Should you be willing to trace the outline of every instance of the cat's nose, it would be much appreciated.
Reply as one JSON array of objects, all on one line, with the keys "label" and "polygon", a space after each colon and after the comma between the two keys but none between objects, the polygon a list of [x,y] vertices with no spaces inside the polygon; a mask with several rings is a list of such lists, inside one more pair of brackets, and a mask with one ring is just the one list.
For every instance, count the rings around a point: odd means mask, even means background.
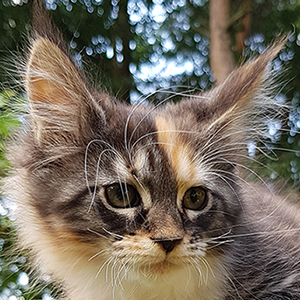
[{"label": "cat's nose", "polygon": [[177,244],[179,244],[182,240],[182,238],[176,238],[172,239],[153,239],[154,242],[161,244],[161,245],[166,252],[167,253],[171,252]]}]

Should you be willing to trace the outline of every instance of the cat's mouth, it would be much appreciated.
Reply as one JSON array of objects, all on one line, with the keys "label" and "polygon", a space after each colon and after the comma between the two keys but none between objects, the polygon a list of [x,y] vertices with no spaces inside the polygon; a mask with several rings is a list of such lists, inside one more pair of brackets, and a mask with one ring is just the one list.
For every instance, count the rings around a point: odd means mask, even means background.
[{"label": "cat's mouth", "polygon": [[[135,265],[138,266],[138,269],[147,276],[151,276],[155,275],[166,274],[180,268],[184,263],[182,256],[178,253],[173,253],[174,251],[167,253],[160,247],[155,243],[152,242],[146,245],[148,246],[148,249],[144,249],[147,247],[141,247],[142,242],[138,244],[138,247],[134,248],[128,239],[115,243],[115,246],[120,246],[115,248],[118,259],[125,259],[129,257],[132,257]],[[125,247],[128,245],[130,247]]]}]

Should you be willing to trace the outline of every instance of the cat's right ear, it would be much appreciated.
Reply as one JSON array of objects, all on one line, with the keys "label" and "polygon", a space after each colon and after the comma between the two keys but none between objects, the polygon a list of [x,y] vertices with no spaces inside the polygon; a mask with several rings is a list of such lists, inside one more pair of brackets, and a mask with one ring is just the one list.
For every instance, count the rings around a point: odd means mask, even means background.
[{"label": "cat's right ear", "polygon": [[[91,116],[92,96],[85,82],[77,68],[65,53],[56,45],[46,38],[40,37],[33,42],[27,67],[25,81],[26,90],[30,104],[30,111],[32,123],[32,128],[37,144],[57,146],[68,141],[76,142],[83,134],[82,130],[87,127],[87,123]],[[104,114],[100,119],[104,120]]]},{"label": "cat's right ear", "polygon": [[263,53],[255,59],[250,61],[233,71],[223,83],[207,93],[209,101],[202,103],[206,108],[207,128],[207,132],[217,132],[217,135],[223,135],[222,141],[226,142],[224,136],[228,137],[228,144],[242,144],[246,139],[251,140],[256,138],[261,135],[266,126],[268,118],[272,118],[280,112],[281,105],[273,99],[274,88],[272,71],[270,63],[283,48],[287,39],[284,37],[279,39]]}]

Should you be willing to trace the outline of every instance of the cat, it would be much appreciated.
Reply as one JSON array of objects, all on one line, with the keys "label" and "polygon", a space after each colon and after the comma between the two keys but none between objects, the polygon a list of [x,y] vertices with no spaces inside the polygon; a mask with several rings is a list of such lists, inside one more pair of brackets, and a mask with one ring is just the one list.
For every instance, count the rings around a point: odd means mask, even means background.
[{"label": "cat", "polygon": [[262,54],[233,71],[223,83],[204,93],[187,97],[177,103],[143,104],[143,101],[130,105],[118,101],[103,91],[94,90],[71,58],[61,37],[42,9],[38,7],[35,19],[36,32],[30,48],[24,82],[30,105],[30,111],[26,121],[10,149],[11,173],[6,189],[17,205],[16,222],[21,246],[30,250],[37,267],[62,284],[66,299],[74,300],[143,299],[163,300],[300,299],[300,210],[275,193],[264,184],[248,183],[243,176],[243,166],[247,160],[247,144],[258,139],[264,130],[264,119],[277,113],[280,105],[272,98],[272,69],[269,63],[281,51],[284,41],[277,41]]}]

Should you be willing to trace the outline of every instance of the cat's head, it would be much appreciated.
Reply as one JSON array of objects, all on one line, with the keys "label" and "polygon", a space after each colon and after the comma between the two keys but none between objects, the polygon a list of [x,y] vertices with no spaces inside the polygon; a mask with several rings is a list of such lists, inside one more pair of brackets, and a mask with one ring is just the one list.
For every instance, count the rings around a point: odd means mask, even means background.
[{"label": "cat's head", "polygon": [[209,259],[223,256],[222,247],[231,246],[227,236],[231,234],[239,220],[242,203],[239,192],[240,182],[235,168],[244,164],[248,144],[262,129],[264,114],[275,104],[268,97],[268,62],[273,59],[281,48],[280,42],[254,60],[235,70],[224,83],[209,92],[188,97],[177,103],[162,103],[156,106],[142,102],[129,105],[117,101],[104,92],[97,92],[86,83],[84,77],[63,50],[50,39],[40,36],[32,43],[25,79],[30,106],[30,114],[27,126],[20,134],[20,140],[13,149],[14,163],[16,170],[14,178],[14,191],[19,207],[17,217],[23,243],[35,252],[40,263],[65,281],[70,273],[80,272],[96,278],[106,273],[108,268],[120,279],[132,272],[139,272],[149,278],[169,273],[173,270],[185,268],[189,265],[201,274]]}]

